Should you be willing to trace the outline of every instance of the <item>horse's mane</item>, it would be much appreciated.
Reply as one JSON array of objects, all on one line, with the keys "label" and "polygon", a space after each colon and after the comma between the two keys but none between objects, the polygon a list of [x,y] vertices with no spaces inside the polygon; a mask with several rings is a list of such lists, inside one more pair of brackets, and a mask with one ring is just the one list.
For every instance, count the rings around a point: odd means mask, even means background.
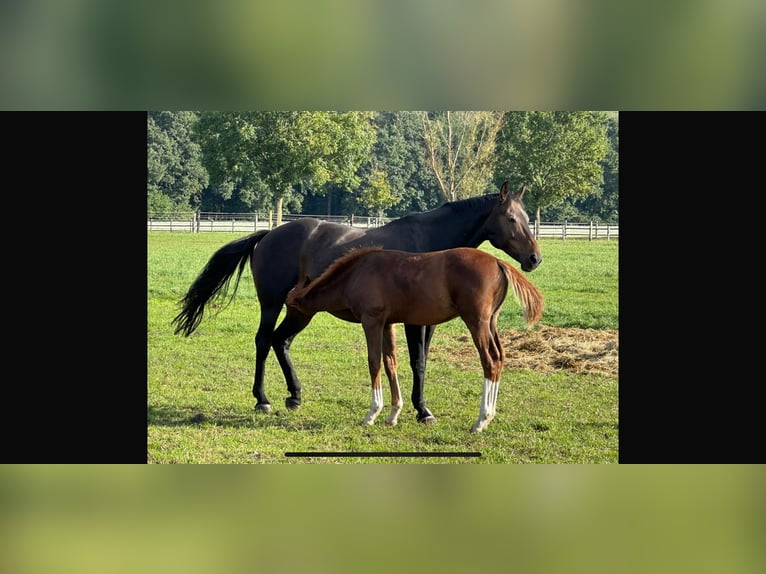
[{"label": "horse's mane", "polygon": [[458,213],[468,211],[472,211],[480,205],[482,205],[488,201],[498,200],[500,194],[493,194],[478,196],[446,203],[442,206],[450,209]]},{"label": "horse's mane", "polygon": [[413,213],[394,220],[388,223],[383,227],[407,226],[417,222],[435,217],[439,214],[443,214],[446,210],[450,212],[459,213],[474,211],[478,208],[483,208],[486,203],[490,201],[497,201],[499,197],[498,193],[481,196],[477,196],[461,200],[445,203],[428,211]]},{"label": "horse's mane", "polygon": [[351,249],[345,254],[335,260],[317,277],[302,287],[298,287],[295,291],[295,296],[304,296],[310,292],[313,288],[325,281],[331,276],[352,264],[361,257],[371,252],[383,250],[381,246],[374,246],[370,247],[359,247]]}]

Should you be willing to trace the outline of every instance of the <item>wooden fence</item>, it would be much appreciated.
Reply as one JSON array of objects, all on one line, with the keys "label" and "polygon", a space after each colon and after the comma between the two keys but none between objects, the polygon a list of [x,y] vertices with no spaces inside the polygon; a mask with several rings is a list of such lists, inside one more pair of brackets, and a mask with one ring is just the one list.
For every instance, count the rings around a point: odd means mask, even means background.
[{"label": "wooden fence", "polygon": [[[177,213],[170,216],[148,216],[147,221],[147,231],[192,232],[227,232],[250,233],[260,230],[269,229],[275,224],[266,216],[255,214],[213,213],[203,212],[189,213]],[[619,225],[594,222],[584,223],[565,222],[532,224],[537,238],[584,239],[592,240],[601,239],[619,239]],[[385,218],[377,218],[353,216],[323,216],[291,215],[285,214],[283,218],[283,223],[307,217],[313,217],[346,225],[363,228],[379,227],[392,220]]]}]

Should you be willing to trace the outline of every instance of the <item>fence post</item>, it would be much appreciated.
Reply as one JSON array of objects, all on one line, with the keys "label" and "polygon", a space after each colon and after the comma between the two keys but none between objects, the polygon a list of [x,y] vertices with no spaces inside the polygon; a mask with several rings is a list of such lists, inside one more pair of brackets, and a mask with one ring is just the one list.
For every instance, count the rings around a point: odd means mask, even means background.
[{"label": "fence post", "polygon": [[589,223],[589,241],[592,241],[593,239],[593,223],[592,219]]},{"label": "fence post", "polygon": [[562,226],[562,240],[564,240],[566,239],[567,231],[567,221],[565,220]]}]

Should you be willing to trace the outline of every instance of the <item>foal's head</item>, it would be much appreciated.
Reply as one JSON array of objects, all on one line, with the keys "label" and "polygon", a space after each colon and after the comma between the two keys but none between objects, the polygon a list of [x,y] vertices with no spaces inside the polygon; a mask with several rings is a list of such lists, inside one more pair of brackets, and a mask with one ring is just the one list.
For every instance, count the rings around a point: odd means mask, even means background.
[{"label": "foal's head", "polygon": [[527,272],[535,269],[542,262],[542,256],[536,240],[529,226],[529,220],[522,201],[525,188],[523,184],[518,191],[514,193],[508,191],[508,183],[506,180],[500,190],[500,201],[485,222],[484,227],[487,233],[487,238],[494,247],[502,250],[521,264],[522,269]]}]

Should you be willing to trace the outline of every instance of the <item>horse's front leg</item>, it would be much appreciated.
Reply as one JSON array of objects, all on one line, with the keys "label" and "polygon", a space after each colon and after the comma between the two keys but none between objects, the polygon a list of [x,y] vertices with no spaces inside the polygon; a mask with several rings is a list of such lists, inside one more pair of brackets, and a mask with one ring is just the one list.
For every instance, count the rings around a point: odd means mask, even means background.
[{"label": "horse's front leg", "polygon": [[373,425],[376,419],[383,407],[383,401],[381,383],[381,360],[384,325],[377,321],[372,320],[368,321],[362,321],[366,338],[368,351],[368,364],[371,380],[371,402],[370,409],[362,424]]},{"label": "horse's front leg", "polygon": [[435,326],[404,325],[413,376],[413,382],[411,398],[417,413],[417,421],[428,425],[437,421],[425,404],[424,389],[426,365],[431,339],[435,330]]},{"label": "horse's front leg", "polygon": [[394,325],[390,324],[384,328],[383,339],[383,361],[384,367],[389,383],[391,395],[391,412],[385,423],[391,425],[396,425],[403,406],[397,372],[396,343]]}]

